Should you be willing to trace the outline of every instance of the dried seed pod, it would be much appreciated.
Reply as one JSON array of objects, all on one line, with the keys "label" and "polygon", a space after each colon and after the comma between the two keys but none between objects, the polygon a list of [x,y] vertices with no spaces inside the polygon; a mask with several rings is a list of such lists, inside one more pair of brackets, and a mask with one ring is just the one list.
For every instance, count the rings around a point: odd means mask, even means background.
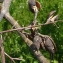
[{"label": "dried seed pod", "polygon": [[53,22],[58,20],[58,16],[60,15],[56,15],[50,20]]},{"label": "dried seed pod", "polygon": [[36,5],[38,9],[41,9],[41,5],[40,2],[36,1]]},{"label": "dried seed pod", "polygon": [[[51,37],[47,35],[43,35],[39,33],[37,34],[42,37],[43,40],[42,40],[44,43],[44,47],[45,45],[46,49],[48,49],[49,52],[54,53],[56,50],[56,45],[54,41]],[[50,49],[50,50],[49,51],[49,49]]]},{"label": "dried seed pod", "polygon": [[34,13],[35,16],[34,19],[38,18],[37,17],[39,7],[40,9],[41,7],[41,6],[39,2],[36,2],[36,0],[28,0],[28,5],[31,12]]},{"label": "dried seed pod", "polygon": [[40,43],[42,42],[42,38],[37,34],[36,34],[33,40],[34,43],[33,43],[35,46],[37,51],[38,51],[40,47]]},{"label": "dried seed pod", "polygon": [[45,46],[44,45],[45,41],[44,38],[40,37],[42,38],[42,42],[40,44],[41,49],[45,50]]},{"label": "dried seed pod", "polygon": [[53,38],[47,37],[45,39],[45,44],[44,44],[46,49],[52,54],[54,54],[56,49],[56,46],[53,40],[51,39]]},{"label": "dried seed pod", "polygon": [[49,13],[49,17],[50,17],[56,13],[56,10],[54,10]]},{"label": "dried seed pod", "polygon": [[45,50],[45,47],[43,42],[41,42],[40,45],[41,49]]}]

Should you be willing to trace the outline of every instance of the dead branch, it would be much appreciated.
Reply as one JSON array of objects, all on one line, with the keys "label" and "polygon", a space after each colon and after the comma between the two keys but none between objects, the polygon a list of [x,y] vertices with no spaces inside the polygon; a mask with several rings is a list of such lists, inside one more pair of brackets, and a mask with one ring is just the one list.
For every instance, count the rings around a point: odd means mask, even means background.
[{"label": "dead branch", "polygon": [[49,17],[53,16],[56,12],[56,10],[54,10],[50,12],[48,17]]},{"label": "dead branch", "polygon": [[8,54],[4,52],[5,55],[14,63],[16,62],[12,59],[12,57],[8,55]]},{"label": "dead branch", "polygon": [[58,21],[51,22],[47,22],[43,24],[40,24],[32,26],[22,27],[14,29],[4,30],[6,31],[1,31],[0,34],[2,33],[13,32],[11,31],[23,30],[30,30],[32,28],[38,27],[39,29],[39,26],[45,26],[43,25],[53,24],[57,22],[63,22],[63,20],[56,20]]},{"label": "dead branch", "polygon": [[4,52],[3,41],[0,33],[0,46],[1,58],[2,63],[5,63],[5,57]]},{"label": "dead branch", "polygon": [[5,52],[3,53],[14,63],[16,62],[13,60],[19,60],[26,61],[24,59],[20,58],[13,58],[10,56]]},{"label": "dead branch", "polygon": [[0,16],[0,22],[6,13],[7,12],[9,11],[9,8],[12,0],[4,0],[2,4],[2,6]]},{"label": "dead branch", "polygon": [[25,61],[24,59],[20,58],[11,58],[14,60],[18,60]]},{"label": "dead branch", "polygon": [[[34,49],[32,49],[33,42],[26,37],[23,33],[20,32],[23,30],[17,30],[20,36],[22,37],[26,44],[30,47],[34,54],[36,56],[40,63],[50,63],[50,61],[45,58],[39,50],[37,54],[36,50],[35,52]],[[11,24],[12,25],[14,25],[15,21],[16,22],[8,12],[7,14],[6,12],[5,17]],[[15,28],[21,28],[19,24],[17,23],[15,26]]]}]

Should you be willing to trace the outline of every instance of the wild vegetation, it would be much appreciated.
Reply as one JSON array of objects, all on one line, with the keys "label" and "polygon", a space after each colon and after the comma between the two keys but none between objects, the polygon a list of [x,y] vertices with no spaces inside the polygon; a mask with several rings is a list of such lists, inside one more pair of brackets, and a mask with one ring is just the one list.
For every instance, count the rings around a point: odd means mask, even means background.
[{"label": "wild vegetation", "polygon": [[[16,61],[16,63],[38,63],[38,61],[34,55],[33,54],[29,47],[27,46],[16,31],[12,31],[14,32],[4,33],[3,36],[4,42],[4,46],[5,52],[6,52],[12,57],[17,57],[25,59],[21,61]],[[58,22],[56,23],[59,28],[55,27],[57,26],[51,25],[42,26],[40,30],[38,31],[42,34],[51,36],[56,44],[57,50],[55,54],[54,55],[54,59],[53,63],[63,63],[63,22]],[[28,5],[28,0],[12,0],[9,12],[10,12],[10,13],[17,22],[22,26],[24,25],[25,26],[29,25],[33,20],[34,16],[29,10]],[[37,19],[39,22],[40,23],[45,23],[48,17],[49,12],[53,10],[56,10],[57,11],[56,14],[59,14],[59,19],[62,20],[63,20],[63,0],[38,0],[41,4],[42,8],[43,9],[39,10],[39,13]],[[2,21],[0,23],[0,31],[11,29],[12,27],[8,21],[4,19],[2,19]],[[40,49],[40,50],[46,58],[50,59],[49,54],[49,53]],[[6,56],[6,63],[12,63],[10,61]],[[1,57],[0,59],[1,61]]]}]

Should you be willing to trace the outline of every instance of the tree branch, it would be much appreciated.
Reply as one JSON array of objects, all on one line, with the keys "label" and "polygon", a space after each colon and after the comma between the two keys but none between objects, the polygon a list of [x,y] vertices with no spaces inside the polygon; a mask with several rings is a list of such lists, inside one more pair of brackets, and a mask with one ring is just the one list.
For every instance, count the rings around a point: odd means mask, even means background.
[{"label": "tree branch", "polygon": [[6,13],[7,12],[9,11],[9,8],[12,0],[4,0],[1,7],[2,7],[1,9],[0,18],[0,22]]},{"label": "tree branch", "polygon": [[[36,25],[32,26],[22,27],[14,29],[7,30],[3,31],[0,32],[0,34],[2,33],[13,32],[11,31],[23,30],[30,30],[31,28],[38,27],[39,29],[39,26],[45,26],[43,25],[53,24],[57,22],[63,22],[63,20],[59,20],[52,22],[48,22],[47,24],[47,22],[43,24]],[[16,23],[17,23],[17,22],[16,21]]]},{"label": "tree branch", "polygon": [[1,55],[2,61],[1,59],[2,63],[5,63],[5,57],[4,52],[3,41],[0,33],[0,49]]},{"label": "tree branch", "polygon": [[12,57],[8,55],[8,54],[4,52],[5,55],[14,63],[16,62],[12,59]]},{"label": "tree branch", "polygon": [[[36,56],[40,63],[50,63],[50,61],[45,58],[39,50],[38,53],[33,49],[32,50],[33,45],[32,47],[33,43],[33,42],[26,37],[23,33],[20,32],[23,30],[17,30],[19,34],[23,39],[28,46],[30,47],[34,54]],[[16,22],[8,12],[7,14],[6,12],[5,17],[11,24],[12,25],[14,25],[15,21]],[[15,26],[15,28],[21,28],[19,24],[17,23]]]}]

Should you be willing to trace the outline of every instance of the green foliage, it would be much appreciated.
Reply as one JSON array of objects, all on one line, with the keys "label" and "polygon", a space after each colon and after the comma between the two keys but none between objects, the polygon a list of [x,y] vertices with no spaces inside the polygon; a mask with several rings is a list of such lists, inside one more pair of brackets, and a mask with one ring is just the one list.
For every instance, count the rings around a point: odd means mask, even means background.
[{"label": "green foliage", "polygon": [[[26,61],[15,61],[18,63],[38,63],[38,61],[31,51],[29,47],[28,49],[28,47],[17,33],[18,32],[13,31],[15,32],[4,33],[3,35],[4,43],[5,52],[7,52],[10,56],[15,57],[19,57],[24,59]],[[57,50],[55,55],[54,56],[54,63],[59,63],[63,62],[63,22],[60,22],[56,24],[60,27],[58,28],[57,29],[54,25],[50,25],[42,26],[40,30],[40,33],[44,34],[49,35],[52,37],[55,42],[57,46]],[[10,10],[9,10],[11,15],[12,15],[15,20],[22,26],[22,25],[26,26],[29,25],[32,20],[33,20],[34,16],[29,10],[28,7],[28,3],[27,2],[29,1],[25,0],[12,0],[11,7],[10,5]],[[55,13],[60,15],[59,18],[60,20],[63,19],[63,0],[37,0],[41,3],[42,9],[40,10],[39,11],[37,20],[41,23],[45,23],[47,19],[47,17],[50,11],[54,10],[58,11]],[[6,21],[8,20],[3,19],[0,23],[0,31],[5,30],[13,28],[12,27],[9,22]],[[45,57],[49,58],[47,59],[51,58],[49,57],[49,53],[47,52],[45,52],[41,50],[41,51]],[[10,60],[6,60],[7,63],[11,63]],[[7,56],[6,59],[8,59]]]}]

